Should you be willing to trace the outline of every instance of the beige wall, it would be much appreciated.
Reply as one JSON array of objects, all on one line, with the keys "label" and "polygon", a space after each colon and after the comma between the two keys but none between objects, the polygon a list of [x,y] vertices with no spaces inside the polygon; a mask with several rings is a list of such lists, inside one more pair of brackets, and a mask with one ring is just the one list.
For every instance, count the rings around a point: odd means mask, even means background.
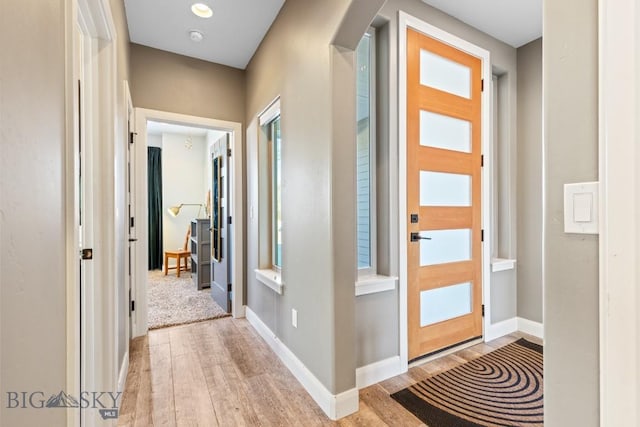
[{"label": "beige wall", "polygon": [[179,55],[136,44],[131,44],[131,87],[134,106],[138,107],[196,116],[245,123],[245,71]]},{"label": "beige wall", "polygon": [[20,2],[0,1],[0,53],[0,91],[0,295],[0,389],[2,396],[0,407],[0,426],[19,426],[63,425],[66,421],[65,411],[21,409],[7,409],[6,393],[10,391],[41,391],[52,394],[66,387],[66,318],[65,241],[66,237],[64,188],[65,142],[65,64],[64,1],[25,0]]},{"label": "beige wall", "polygon": [[563,1],[545,0],[543,46],[545,177],[544,252],[545,398],[545,425],[550,427],[563,426],[599,426],[598,257],[598,237],[591,235],[565,234],[563,230],[563,185],[567,183],[598,180],[598,1],[570,0]]},{"label": "beige wall", "polygon": [[536,322],[542,322],[542,226],[543,206],[542,119],[542,39],[537,39],[517,49],[518,60],[518,161],[517,165],[518,177],[517,181],[518,213],[518,248],[517,252],[518,316]]},{"label": "beige wall", "polygon": [[[45,401],[51,394],[67,389],[67,314],[66,241],[70,232],[65,225],[68,208],[65,197],[67,163],[65,66],[65,23],[66,1],[25,0],[20,2],[0,2],[0,25],[3,35],[0,39],[0,80],[2,84],[0,102],[0,201],[0,389],[3,399],[0,409],[0,425],[18,426],[66,425],[66,411],[42,409],[6,409],[7,391],[43,392]],[[118,88],[116,129],[115,202],[124,212],[124,133],[122,80],[128,77],[128,38],[122,2],[114,0],[111,5],[118,36]],[[124,276],[124,247],[118,244],[115,253],[116,285],[122,287]],[[122,238],[126,219],[120,216],[115,239]],[[105,387],[112,388],[117,380],[117,371],[105,380]],[[9,34],[23,34],[18,41]],[[25,35],[23,28],[32,28]],[[117,293],[114,286],[108,292]]]}]

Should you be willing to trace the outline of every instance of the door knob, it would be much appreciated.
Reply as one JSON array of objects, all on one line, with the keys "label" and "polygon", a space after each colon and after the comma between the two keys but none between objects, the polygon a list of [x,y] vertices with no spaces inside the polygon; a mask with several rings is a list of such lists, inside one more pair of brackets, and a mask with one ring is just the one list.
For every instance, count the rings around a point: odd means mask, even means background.
[{"label": "door knob", "polygon": [[433,240],[429,237],[420,236],[418,232],[412,232],[410,236],[411,240],[411,242],[417,242],[420,240]]}]

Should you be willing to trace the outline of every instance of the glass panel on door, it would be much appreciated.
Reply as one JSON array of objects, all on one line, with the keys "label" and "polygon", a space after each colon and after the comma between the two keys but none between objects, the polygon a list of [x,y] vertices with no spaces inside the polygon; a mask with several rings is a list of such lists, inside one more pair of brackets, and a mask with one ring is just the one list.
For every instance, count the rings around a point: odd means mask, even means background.
[{"label": "glass panel on door", "polygon": [[458,284],[420,292],[420,326],[422,327],[471,313],[472,309],[472,287],[471,282],[467,282]]},{"label": "glass panel on door", "polygon": [[471,153],[471,125],[469,121],[464,120],[432,112],[420,110],[420,145],[425,146],[467,153]]},{"label": "glass panel on door", "polygon": [[420,84],[426,86],[462,97],[469,99],[471,98],[471,69],[466,66],[425,50],[420,50]]},{"label": "glass panel on door", "polygon": [[472,181],[470,175],[425,171],[420,171],[420,206],[437,206],[466,207],[471,206],[471,188]]},{"label": "glass panel on door", "polygon": [[421,237],[429,238],[430,240],[424,239],[420,240],[420,266],[426,266],[471,260],[471,229],[455,229],[453,230],[443,230],[423,231],[419,233]]}]

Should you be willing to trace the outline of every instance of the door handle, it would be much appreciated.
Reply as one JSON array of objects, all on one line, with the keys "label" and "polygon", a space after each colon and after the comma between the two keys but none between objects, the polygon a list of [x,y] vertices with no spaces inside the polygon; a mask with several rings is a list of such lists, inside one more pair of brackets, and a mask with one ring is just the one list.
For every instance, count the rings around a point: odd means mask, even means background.
[{"label": "door handle", "polygon": [[129,238],[128,241],[131,242],[135,242],[139,239],[135,238]]},{"label": "door handle", "polygon": [[412,232],[410,236],[411,242],[417,242],[420,240],[433,240],[429,237],[426,237],[420,236],[418,232]]}]

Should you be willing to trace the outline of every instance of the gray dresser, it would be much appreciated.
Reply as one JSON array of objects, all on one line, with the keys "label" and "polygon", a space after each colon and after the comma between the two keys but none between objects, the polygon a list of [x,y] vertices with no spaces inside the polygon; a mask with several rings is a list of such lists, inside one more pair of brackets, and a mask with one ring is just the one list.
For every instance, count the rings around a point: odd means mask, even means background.
[{"label": "gray dresser", "polygon": [[191,233],[190,242],[192,279],[198,290],[210,287],[211,277],[211,257],[210,234],[209,228],[210,226],[210,220],[208,219],[193,219],[191,225]]}]

